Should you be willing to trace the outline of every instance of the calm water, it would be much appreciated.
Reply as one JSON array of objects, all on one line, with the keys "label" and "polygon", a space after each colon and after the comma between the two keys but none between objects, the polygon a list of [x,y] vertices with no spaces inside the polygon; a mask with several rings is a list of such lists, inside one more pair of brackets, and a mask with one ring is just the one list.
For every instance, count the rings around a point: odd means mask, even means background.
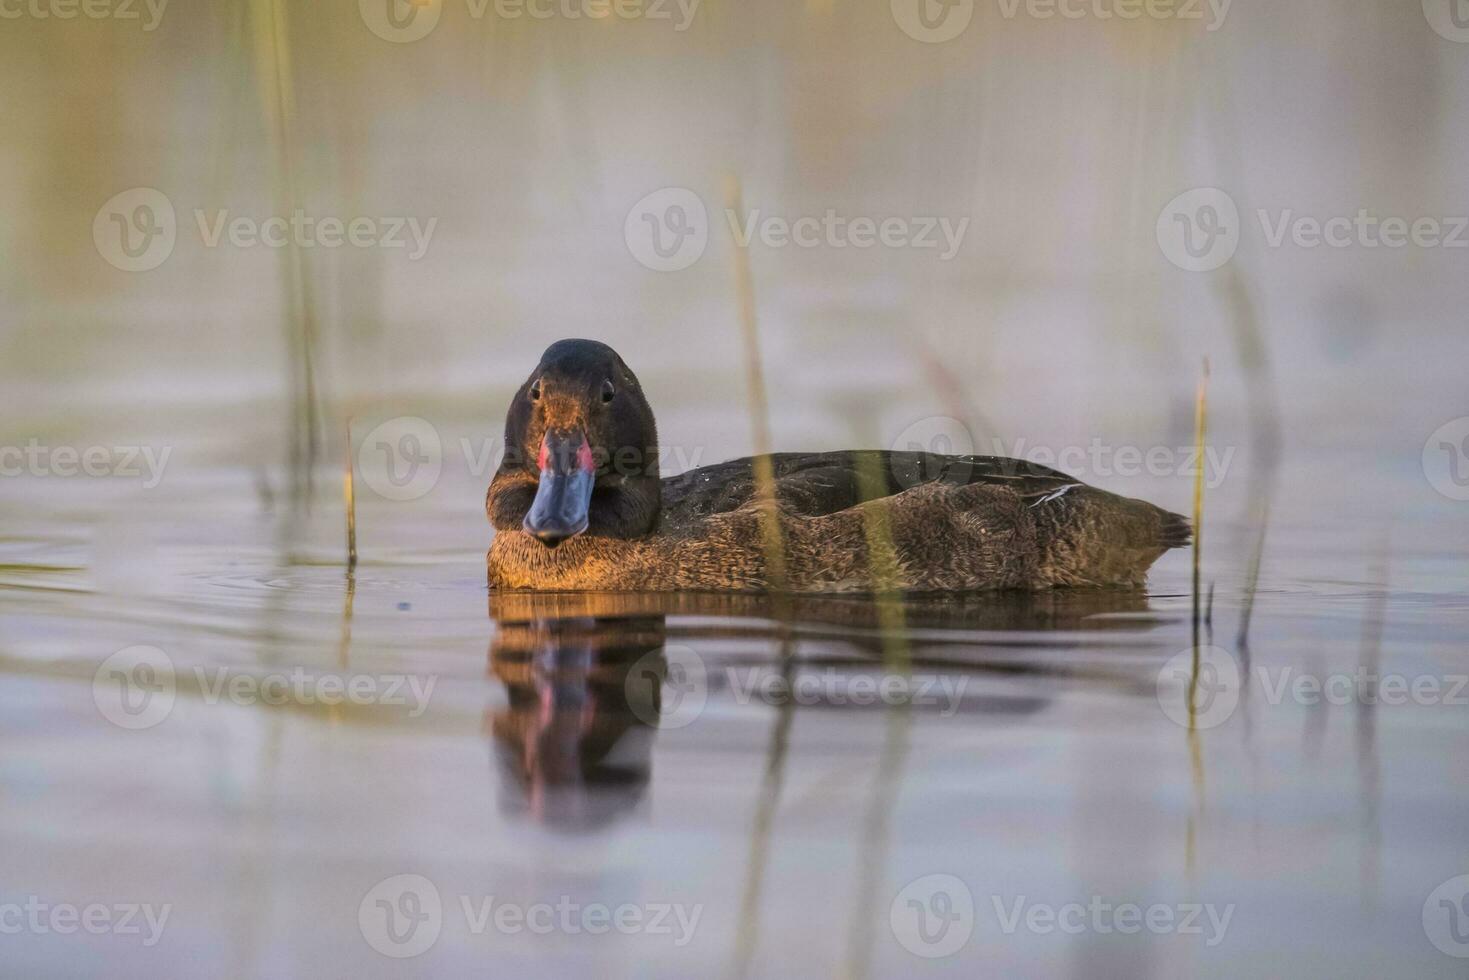
[{"label": "calm water", "polygon": [[[340,566],[340,514],[328,506],[297,523],[268,512],[237,473],[188,480],[185,498],[149,508],[137,493],[36,481],[16,486],[29,507],[4,525],[0,777],[6,927],[38,902],[40,924],[2,937],[6,974],[18,976],[284,975],[949,976],[1001,975],[1461,976],[1465,943],[1464,889],[1434,890],[1468,870],[1469,692],[1454,686],[1469,669],[1463,548],[1445,524],[1412,522],[1380,534],[1346,511],[1305,519],[1287,503],[1272,535],[1246,653],[1238,650],[1240,562],[1220,557],[1210,637],[1228,652],[1201,655],[1193,732],[1185,708],[1192,645],[1187,555],[1175,552],[1157,567],[1150,593],[925,600],[885,609],[863,600],[768,601],[711,597],[486,596],[477,496],[435,494],[433,506],[405,509],[363,498],[363,562],[350,582]],[[99,934],[51,918],[53,905],[96,905]],[[1224,556],[1240,551],[1241,530],[1222,518],[1206,536]],[[1404,705],[1387,685],[1394,674],[1421,685]],[[1331,697],[1310,697],[1310,679],[1323,680]],[[118,905],[144,906],[125,928]]]}]

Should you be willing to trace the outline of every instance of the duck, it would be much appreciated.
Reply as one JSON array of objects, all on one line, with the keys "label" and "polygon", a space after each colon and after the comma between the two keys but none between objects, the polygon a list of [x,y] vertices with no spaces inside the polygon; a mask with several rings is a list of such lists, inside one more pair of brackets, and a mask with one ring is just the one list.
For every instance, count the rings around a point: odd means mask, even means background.
[{"label": "duck", "polygon": [[1149,569],[1162,554],[1191,542],[1189,520],[1145,502],[1094,488],[1058,470],[1003,457],[874,450],[775,453],[733,460],[661,477],[655,416],[638,378],[614,349],[596,340],[568,339],[551,344],[510,402],[504,429],[504,454],[486,493],[486,511],[495,532],[486,559],[490,590],[578,592],[713,592],[825,594],[1032,592],[1066,588],[1144,588]]}]

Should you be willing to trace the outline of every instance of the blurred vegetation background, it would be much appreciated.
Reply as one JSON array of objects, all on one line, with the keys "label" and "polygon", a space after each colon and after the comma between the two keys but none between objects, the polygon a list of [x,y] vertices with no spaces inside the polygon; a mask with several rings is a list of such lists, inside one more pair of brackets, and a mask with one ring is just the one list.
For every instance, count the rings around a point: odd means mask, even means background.
[{"label": "blurred vegetation background", "polygon": [[[1416,4],[1331,0],[1234,4],[1217,31],[1194,19],[1040,19],[981,2],[961,36],[933,45],[905,35],[885,1],[703,0],[685,31],[672,19],[506,18],[464,2],[430,1],[440,20],[422,40],[393,44],[368,29],[365,4],[222,0],[168,6],[154,31],[135,20],[19,16],[0,25],[0,239],[6,440],[164,441],[179,448],[169,480],[204,471],[282,489],[307,462],[338,469],[342,421],[419,413],[450,431],[498,435],[506,399],[550,340],[581,335],[613,343],[645,380],[667,443],[695,447],[704,463],[750,451],[729,232],[719,212],[723,180],[739,177],[746,207],[774,215],[943,216],[971,221],[957,257],[906,249],[750,249],[775,448],[818,449],[889,439],[924,416],[963,414],[984,451],[1015,446],[1188,445],[1200,358],[1213,356],[1211,428],[1242,453],[1221,494],[1244,496],[1279,444],[1287,460],[1310,459],[1291,495],[1307,517],[1328,492],[1380,506],[1380,492],[1353,478],[1365,464],[1416,479],[1422,506],[1442,507],[1416,473],[1424,438],[1463,411],[1469,278],[1462,249],[1269,248],[1254,214],[1448,216],[1469,212],[1469,48],[1434,34]],[[429,250],[205,247],[193,212],[262,218],[299,208],[312,216],[438,218]],[[1213,185],[1229,192],[1245,220],[1235,260],[1214,273],[1186,273],[1165,260],[1154,235],[1159,211],[1181,191]],[[709,205],[713,228],[706,256],[681,273],[654,273],[633,259],[622,234],[629,208],[661,187],[689,187]],[[178,245],[158,269],[124,273],[100,256],[90,229],[103,202],[134,186],[161,190],[178,211]],[[1159,490],[1166,506],[1187,509],[1188,478]],[[1148,488],[1091,475],[1102,486],[1141,495]]]}]

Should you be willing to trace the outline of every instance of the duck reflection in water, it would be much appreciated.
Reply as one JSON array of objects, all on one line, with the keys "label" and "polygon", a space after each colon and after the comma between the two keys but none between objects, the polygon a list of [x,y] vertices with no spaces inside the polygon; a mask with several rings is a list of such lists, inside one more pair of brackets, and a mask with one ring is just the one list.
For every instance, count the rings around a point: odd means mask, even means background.
[{"label": "duck reflection in water", "polygon": [[507,705],[489,713],[485,726],[493,736],[502,779],[498,796],[502,810],[562,831],[595,830],[634,810],[644,796],[651,772],[652,739],[662,706],[664,623],[662,615],[619,615],[615,605],[564,611],[552,597],[492,597],[491,614],[497,625],[489,656],[492,672],[507,687]]},{"label": "duck reflection in water", "polygon": [[[821,665],[865,675],[881,669],[884,647],[877,602],[854,597],[783,597],[708,594],[491,592],[489,609],[497,628],[489,653],[491,670],[507,689],[507,704],[488,713],[485,730],[493,736],[502,777],[498,796],[502,810],[563,831],[594,831],[635,810],[647,794],[655,729],[679,708],[678,658],[671,665],[664,645],[702,638],[744,639],[768,651],[748,660],[735,655],[726,664],[780,670],[767,648],[783,634],[821,646]],[[962,675],[1056,675],[1089,672],[1096,664],[1036,660],[1025,649],[1033,643],[1065,649],[1067,633],[1114,634],[1119,648],[1133,649],[1143,634],[1162,624],[1141,592],[1109,591],[909,598],[901,604],[913,671]],[[958,709],[998,717],[1039,711],[1049,695],[1037,692],[968,695]]]}]

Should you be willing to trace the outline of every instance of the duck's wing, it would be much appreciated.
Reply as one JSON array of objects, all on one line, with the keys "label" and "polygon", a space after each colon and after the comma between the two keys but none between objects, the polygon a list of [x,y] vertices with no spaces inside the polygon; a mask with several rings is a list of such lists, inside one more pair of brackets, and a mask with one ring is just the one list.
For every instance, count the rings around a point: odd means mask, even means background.
[{"label": "duck's wing", "polygon": [[[937,483],[956,487],[979,483],[1006,485],[1022,496],[1040,499],[1081,483],[1063,473],[1020,460],[983,456],[948,456],[910,452],[865,450],[818,453],[787,453],[770,455],[779,501],[787,512],[809,517],[829,515],[870,499],[888,496],[924,484]],[[736,510],[755,497],[754,456],[709,466],[665,479],[662,484],[663,526],[673,532],[709,515]]]}]

